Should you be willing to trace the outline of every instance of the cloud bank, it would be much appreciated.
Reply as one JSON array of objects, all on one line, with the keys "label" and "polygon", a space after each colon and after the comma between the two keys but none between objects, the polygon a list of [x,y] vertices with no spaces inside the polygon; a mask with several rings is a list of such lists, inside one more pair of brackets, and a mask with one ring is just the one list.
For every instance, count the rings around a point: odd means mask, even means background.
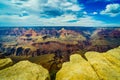
[{"label": "cloud bank", "polygon": [[[116,25],[120,25],[117,23],[118,24],[113,23],[109,23],[109,24],[104,21],[106,20],[101,20],[95,17],[99,17],[99,15],[107,15],[111,17],[119,16],[120,14],[120,4],[118,3],[114,4],[110,4],[106,5],[106,6],[105,10],[97,11],[89,12],[86,8],[85,4],[81,2],[80,4],[80,0],[4,0],[0,2],[0,26],[99,26]],[[115,1],[117,0],[104,0],[107,2]],[[94,0],[93,2],[102,1],[100,0]],[[92,5],[95,6],[97,5]]]},{"label": "cloud bank", "polygon": [[108,4],[106,7],[106,9],[102,11],[101,12],[102,15],[108,15],[112,17],[119,15],[120,15],[120,4]]}]

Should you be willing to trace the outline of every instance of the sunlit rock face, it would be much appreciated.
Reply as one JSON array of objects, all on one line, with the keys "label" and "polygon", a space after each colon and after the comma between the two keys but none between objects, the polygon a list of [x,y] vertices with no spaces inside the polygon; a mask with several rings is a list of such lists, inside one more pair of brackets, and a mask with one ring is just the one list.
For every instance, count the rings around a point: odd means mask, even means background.
[{"label": "sunlit rock face", "polygon": [[5,58],[7,59],[0,59],[0,70],[10,66],[13,64],[12,60],[9,58]]},{"label": "sunlit rock face", "polygon": [[48,71],[41,66],[30,62],[28,61],[22,61],[16,64],[11,67],[9,67],[0,71],[0,80],[50,80],[49,73]]},{"label": "sunlit rock face", "polygon": [[[111,61],[110,63],[109,59],[105,58],[109,56],[106,56],[110,54],[108,53],[105,55],[104,53],[103,55],[96,52],[88,52],[87,54],[86,52],[86,56],[88,60],[88,61],[91,65],[91,67],[92,65],[94,69],[98,76],[99,76],[100,80],[119,80],[120,78],[120,65],[119,67],[117,66],[116,65],[117,58],[115,61],[114,57],[112,58],[111,56]],[[119,60],[118,62],[120,62]]]},{"label": "sunlit rock face", "polygon": [[75,54],[70,57],[70,62],[68,62],[64,63],[61,70],[57,73],[56,80],[99,80],[99,79],[96,73],[89,63],[85,60],[79,55],[77,54]]},{"label": "sunlit rock face", "polygon": [[63,64],[61,70],[57,72],[56,80],[120,80],[120,48],[117,48],[110,50],[102,54],[101,54],[97,52],[89,52],[85,53],[85,58],[87,59],[83,59],[80,55],[77,54],[71,55],[70,60],[70,62],[67,62]]},{"label": "sunlit rock face", "polygon": [[67,38],[71,40],[76,40],[85,41],[86,39],[83,35],[79,33],[72,30],[65,30],[63,27],[62,29],[57,32],[61,35],[59,37],[62,39],[67,39]]}]

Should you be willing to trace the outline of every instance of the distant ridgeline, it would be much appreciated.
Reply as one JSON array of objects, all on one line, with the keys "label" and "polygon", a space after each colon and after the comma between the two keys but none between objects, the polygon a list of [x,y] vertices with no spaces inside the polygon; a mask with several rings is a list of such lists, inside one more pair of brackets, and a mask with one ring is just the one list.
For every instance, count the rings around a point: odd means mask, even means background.
[{"label": "distant ridgeline", "polygon": [[[66,55],[67,56],[68,56],[77,51],[84,53],[88,51],[93,51],[104,52],[108,50],[119,46],[120,44],[120,28],[104,28],[86,27],[64,27],[66,28],[58,27],[27,27],[11,28],[5,27],[7,28],[1,28],[0,31],[0,52],[1,55],[10,56],[8,55],[21,56],[37,56],[45,54],[49,54],[54,53],[56,56],[61,57]],[[67,55],[65,54],[63,53],[67,53]]]}]

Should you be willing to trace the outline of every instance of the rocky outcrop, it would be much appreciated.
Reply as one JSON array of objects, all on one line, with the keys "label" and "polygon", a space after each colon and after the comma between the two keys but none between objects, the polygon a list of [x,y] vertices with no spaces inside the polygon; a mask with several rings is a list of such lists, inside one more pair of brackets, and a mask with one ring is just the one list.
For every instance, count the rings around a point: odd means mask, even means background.
[{"label": "rocky outcrop", "polygon": [[120,30],[111,28],[109,29],[105,28],[101,28],[96,30],[95,30],[92,35],[91,34],[90,41],[91,45],[89,46],[87,50],[89,51],[93,51],[104,52],[111,49],[119,46],[120,44],[120,39],[119,41],[120,37]]},{"label": "rocky outcrop", "polygon": [[89,63],[80,56],[81,55],[76,54],[74,56],[73,54],[70,58],[70,62],[67,62],[62,65],[62,69],[57,73],[56,80],[99,80],[98,76],[97,75],[95,71],[94,73],[94,70]]},{"label": "rocky outcrop", "polygon": [[5,58],[7,59],[0,59],[0,70],[10,66],[13,64],[12,60],[9,58]]},{"label": "rocky outcrop", "polygon": [[26,31],[23,35],[27,37],[33,36],[37,36],[38,35],[37,32],[33,31],[35,30],[30,29]]},{"label": "rocky outcrop", "polygon": [[4,69],[0,71],[0,80],[50,80],[49,74],[48,71],[41,66],[30,62],[28,61],[22,61],[16,64],[11,67]]},{"label": "rocky outcrop", "polygon": [[[94,69],[98,75],[100,79],[101,80],[119,80],[120,78],[120,74],[119,70],[120,72],[120,67],[118,67],[111,63],[105,56],[106,55],[103,56],[102,54],[95,52],[88,52],[87,54],[86,52],[86,56],[88,60],[88,61],[91,65],[91,67],[92,65]],[[113,61],[115,64],[116,62]],[[112,58],[110,59],[112,60]]]},{"label": "rocky outcrop", "polygon": [[22,45],[20,46],[14,46],[16,47],[10,46],[4,46],[0,48],[0,53],[1,51],[0,56],[1,58],[5,56],[12,56],[10,55],[19,56],[36,56],[34,55],[38,56],[37,52],[36,54],[37,48],[33,47],[35,46],[27,45]]},{"label": "rocky outcrop", "polygon": [[67,62],[63,64],[61,70],[60,68],[60,72],[59,70],[56,77],[56,80],[120,80],[120,48],[116,48],[111,50],[110,50],[105,53],[101,54],[103,53],[93,52],[89,52],[85,53],[85,59],[83,59],[80,55],[76,54],[72,55],[70,58],[70,62]]},{"label": "rocky outcrop", "polygon": [[57,32],[61,35],[59,36],[61,39],[65,39],[69,38],[69,40],[73,40],[71,39],[75,40],[79,40],[77,41],[81,40],[79,41],[85,41],[86,39],[83,35],[79,33],[72,30],[65,30],[63,27],[62,29]]}]

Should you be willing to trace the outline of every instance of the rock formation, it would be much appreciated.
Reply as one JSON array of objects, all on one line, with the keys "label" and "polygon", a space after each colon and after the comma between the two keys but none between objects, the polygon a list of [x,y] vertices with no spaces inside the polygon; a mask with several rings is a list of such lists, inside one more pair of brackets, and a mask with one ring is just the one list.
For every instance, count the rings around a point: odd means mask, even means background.
[{"label": "rock formation", "polygon": [[[88,60],[88,62],[92,65],[90,66],[94,66],[93,67],[100,79],[101,80],[119,80],[120,78],[120,67],[116,66],[109,61],[105,56],[106,55],[103,56],[102,54],[95,52],[88,52],[87,54],[86,52],[86,56]],[[113,61],[115,61],[114,58],[114,57],[110,59],[115,63],[117,63]],[[107,54],[109,54],[108,52]]]},{"label": "rock formation", "polygon": [[41,66],[30,62],[28,61],[22,61],[16,64],[11,67],[9,67],[0,71],[0,80],[50,80],[49,74],[48,71]]},{"label": "rock formation", "polygon": [[70,39],[74,38],[72,39],[77,40],[78,37],[78,40],[83,41],[87,39],[81,34],[72,30],[66,30],[63,28],[57,32],[60,34],[60,38],[64,39],[68,38]]},{"label": "rock formation", "polygon": [[0,59],[0,70],[10,66],[13,64],[12,60],[9,58],[5,58],[7,59]]},{"label": "rock formation", "polygon": [[23,35],[27,37],[32,36],[37,36],[38,35],[34,30],[30,29],[26,31]]},{"label": "rock formation", "polygon": [[60,72],[59,70],[56,77],[56,80],[120,80],[120,47],[118,48],[116,48],[108,51],[104,53],[93,52],[89,52],[85,53],[85,59],[83,59],[80,55],[76,54],[72,55],[70,58],[70,62],[67,62],[63,64],[61,70],[60,68]]},{"label": "rock formation", "polygon": [[120,39],[119,41],[120,37],[120,30],[114,29],[109,29],[103,28],[101,29],[102,28],[95,30],[92,35],[91,34],[90,41],[91,45],[89,46],[87,50],[89,51],[93,51],[104,52],[108,50],[119,46],[120,44]]},{"label": "rock formation", "polygon": [[95,71],[94,73],[94,70],[87,61],[83,59],[80,55],[76,54],[72,55],[70,58],[70,62],[67,62],[62,65],[62,69],[57,73],[56,80],[99,80],[98,76],[97,75]]}]

